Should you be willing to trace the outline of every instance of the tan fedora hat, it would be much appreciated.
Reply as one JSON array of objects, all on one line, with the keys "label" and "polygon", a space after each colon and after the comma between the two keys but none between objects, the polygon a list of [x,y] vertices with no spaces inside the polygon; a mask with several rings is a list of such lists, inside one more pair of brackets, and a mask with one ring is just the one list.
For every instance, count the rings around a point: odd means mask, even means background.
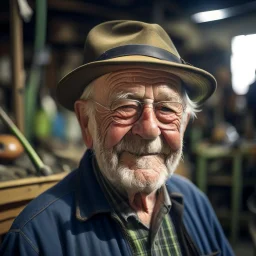
[{"label": "tan fedora hat", "polygon": [[120,21],[116,20],[103,23],[93,28],[89,33],[85,42],[84,55],[84,64],[80,66],[65,76],[58,84],[56,94],[58,100],[66,109],[74,110],[74,102],[79,99],[85,88],[91,81],[107,73],[133,68],[145,68],[155,70],[160,70],[174,74],[182,80],[188,94],[192,100],[200,104],[210,97],[216,89],[216,80],[210,73],[186,63],[179,55],[173,43],[163,28],[156,24],[152,24],[136,21]]}]

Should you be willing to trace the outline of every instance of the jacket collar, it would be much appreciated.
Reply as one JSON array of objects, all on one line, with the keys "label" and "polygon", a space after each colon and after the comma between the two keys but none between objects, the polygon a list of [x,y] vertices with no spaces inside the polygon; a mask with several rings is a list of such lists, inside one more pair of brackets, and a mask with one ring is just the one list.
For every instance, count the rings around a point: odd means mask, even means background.
[{"label": "jacket collar", "polygon": [[[106,198],[95,176],[92,163],[93,153],[91,150],[87,150],[81,161],[78,169],[76,195],[76,217],[81,221],[85,221],[94,215],[100,213],[111,213],[111,207]],[[184,210],[183,198],[181,194],[171,191],[171,187],[168,182],[166,186],[173,206],[173,203],[177,209],[179,213],[180,218],[182,218],[183,208]]]},{"label": "jacket collar", "polygon": [[91,150],[87,150],[85,154],[81,160],[80,165],[78,171],[77,179],[76,200],[76,216],[80,221],[85,221],[94,215],[100,213],[106,213],[112,211],[109,204],[94,174],[92,163],[93,152]]}]

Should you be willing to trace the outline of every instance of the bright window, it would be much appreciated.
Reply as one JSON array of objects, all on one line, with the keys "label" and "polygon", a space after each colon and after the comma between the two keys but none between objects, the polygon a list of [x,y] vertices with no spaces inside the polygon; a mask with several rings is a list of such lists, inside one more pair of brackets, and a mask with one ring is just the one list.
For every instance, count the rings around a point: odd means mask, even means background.
[{"label": "bright window", "polygon": [[233,89],[238,95],[242,95],[247,93],[250,84],[255,80],[256,60],[256,33],[251,35],[245,35],[237,36],[232,39],[232,50],[231,61],[232,83]]}]

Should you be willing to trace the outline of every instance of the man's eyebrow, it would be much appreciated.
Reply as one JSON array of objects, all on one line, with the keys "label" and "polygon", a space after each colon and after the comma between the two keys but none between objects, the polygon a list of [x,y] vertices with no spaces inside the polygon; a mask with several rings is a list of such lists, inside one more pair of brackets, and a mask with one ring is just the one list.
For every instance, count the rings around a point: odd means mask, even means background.
[{"label": "man's eyebrow", "polygon": [[157,96],[157,99],[163,101],[174,101],[178,102],[182,101],[181,96],[177,94],[178,95],[173,95],[173,93],[159,92]]},{"label": "man's eyebrow", "polygon": [[138,99],[138,95],[137,97],[136,93],[132,92],[119,92],[115,94],[112,94],[110,99],[112,100],[127,99]]}]

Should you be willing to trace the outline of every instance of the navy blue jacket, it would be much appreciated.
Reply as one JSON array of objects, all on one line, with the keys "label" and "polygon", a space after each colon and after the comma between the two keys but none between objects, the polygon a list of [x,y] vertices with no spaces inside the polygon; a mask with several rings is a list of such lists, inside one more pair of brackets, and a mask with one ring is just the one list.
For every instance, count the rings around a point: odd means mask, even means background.
[{"label": "navy blue jacket", "polygon": [[[15,255],[30,256],[36,255],[55,256],[65,255],[70,256],[87,255],[95,256],[99,255],[108,256],[123,255],[125,256],[132,255],[131,250],[119,225],[111,216],[111,209],[94,175],[91,163],[92,152],[88,151],[83,158],[78,169],[72,172],[56,185],[42,194],[31,202],[15,220],[10,230],[5,237],[0,250],[0,255],[9,256]],[[214,213],[207,199],[191,182],[177,175],[173,175],[171,179],[166,183],[172,202],[172,207],[170,213],[172,217],[182,249],[182,255],[223,255],[228,256],[234,255],[226,239]]]}]

